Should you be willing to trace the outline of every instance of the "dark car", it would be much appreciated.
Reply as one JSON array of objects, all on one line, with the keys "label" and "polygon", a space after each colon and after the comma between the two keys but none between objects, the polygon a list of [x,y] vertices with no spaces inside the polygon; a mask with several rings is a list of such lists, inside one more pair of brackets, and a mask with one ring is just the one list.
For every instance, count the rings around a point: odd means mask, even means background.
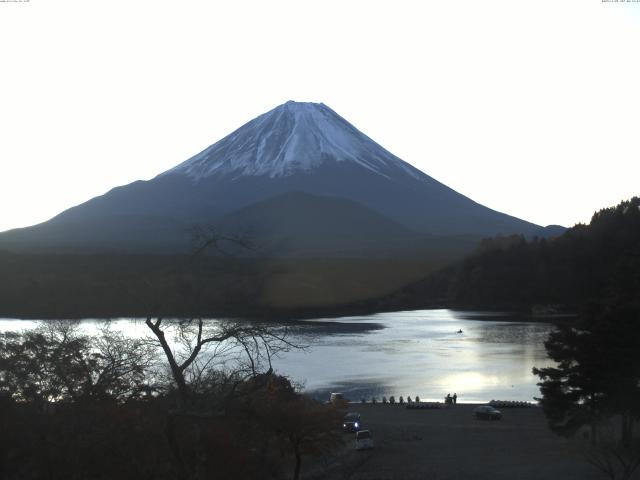
[{"label": "dark car", "polygon": [[486,405],[484,406],[480,406],[475,408],[473,413],[476,419],[480,419],[495,420],[500,420],[503,414],[498,410],[490,406]]},{"label": "dark car", "polygon": [[360,414],[355,412],[351,412],[346,415],[343,420],[343,430],[349,432],[357,432],[360,428],[361,425]]}]

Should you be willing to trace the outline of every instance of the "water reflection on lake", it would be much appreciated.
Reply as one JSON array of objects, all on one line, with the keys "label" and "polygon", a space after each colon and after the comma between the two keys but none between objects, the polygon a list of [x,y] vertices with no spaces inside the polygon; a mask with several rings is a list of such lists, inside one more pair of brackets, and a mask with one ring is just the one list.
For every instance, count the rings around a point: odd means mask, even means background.
[{"label": "water reflection on lake", "polygon": [[[539,395],[537,380],[531,373],[532,367],[549,365],[543,343],[552,328],[550,324],[518,321],[513,316],[448,310],[422,310],[330,319],[311,320],[292,323],[291,328],[295,341],[309,345],[305,351],[290,351],[274,361],[275,370],[303,384],[308,392],[324,400],[331,391],[340,391],[353,400],[370,397],[419,395],[423,400],[441,400],[448,393],[457,393],[460,402],[479,402],[493,399],[530,400]],[[146,327],[141,320],[117,319],[111,325],[133,336],[146,335]],[[36,326],[35,321],[0,319],[0,331],[19,330]],[[99,322],[87,320],[82,323],[83,329],[91,333]]]},{"label": "water reflection on lake", "polygon": [[[348,327],[343,334],[338,327],[332,333],[314,339],[311,328],[309,335],[314,341],[310,352],[291,352],[276,364],[292,378],[304,380],[306,389],[325,399],[329,391],[343,391],[352,399],[369,398],[374,395],[419,396],[423,399],[441,400],[448,393],[457,393],[461,402],[486,401],[492,399],[530,400],[539,395],[536,378],[531,373],[532,367],[549,365],[543,343],[552,328],[551,324],[511,321],[510,316],[504,316],[498,321],[494,315],[446,310],[424,310],[418,311],[385,313],[367,316],[336,319],[333,323],[347,323]],[[354,329],[354,325],[361,325],[361,330]]]}]

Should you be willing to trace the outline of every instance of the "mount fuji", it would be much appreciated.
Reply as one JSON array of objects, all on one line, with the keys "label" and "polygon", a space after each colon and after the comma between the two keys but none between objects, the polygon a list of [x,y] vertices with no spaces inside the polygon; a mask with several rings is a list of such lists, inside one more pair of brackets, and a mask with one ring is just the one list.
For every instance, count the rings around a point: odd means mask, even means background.
[{"label": "mount fuji", "polygon": [[480,237],[501,234],[546,235],[542,227],[485,207],[446,186],[387,151],[324,104],[289,101],[254,119],[186,161],[148,181],[136,181],[69,209],[41,225],[0,233],[0,247],[11,250],[79,252],[94,251],[143,252],[186,252],[190,247],[186,230],[195,224],[215,225],[222,232],[242,231],[257,239],[266,254],[308,253],[312,255],[369,251],[414,251],[442,243],[443,238]]}]

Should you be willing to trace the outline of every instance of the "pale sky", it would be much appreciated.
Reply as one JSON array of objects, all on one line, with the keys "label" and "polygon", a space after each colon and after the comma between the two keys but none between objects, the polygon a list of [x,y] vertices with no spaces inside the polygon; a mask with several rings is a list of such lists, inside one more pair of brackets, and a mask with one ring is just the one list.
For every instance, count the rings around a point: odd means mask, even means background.
[{"label": "pale sky", "polygon": [[484,205],[542,225],[587,222],[594,211],[640,193],[640,3],[595,0],[315,1],[130,1],[0,0],[0,231],[44,221],[63,210],[120,185],[152,177],[190,157],[258,115],[288,100],[324,102],[388,150],[440,181]]}]

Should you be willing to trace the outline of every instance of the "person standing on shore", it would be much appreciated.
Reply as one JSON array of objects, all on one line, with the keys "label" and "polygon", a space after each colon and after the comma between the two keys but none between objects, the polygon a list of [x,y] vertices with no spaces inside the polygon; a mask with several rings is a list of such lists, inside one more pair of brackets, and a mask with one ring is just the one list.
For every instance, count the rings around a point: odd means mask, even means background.
[{"label": "person standing on shore", "polygon": [[452,396],[453,400],[453,404],[457,404],[457,395],[454,391],[453,398]]}]

